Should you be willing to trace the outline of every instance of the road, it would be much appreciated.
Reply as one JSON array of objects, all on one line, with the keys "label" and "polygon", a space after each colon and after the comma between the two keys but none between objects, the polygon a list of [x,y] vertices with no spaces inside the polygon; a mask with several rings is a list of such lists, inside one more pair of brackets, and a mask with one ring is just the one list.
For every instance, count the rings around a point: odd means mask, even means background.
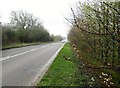
[{"label": "road", "polygon": [[7,50],[3,50],[2,55],[3,55],[2,62],[2,86],[30,86],[33,81],[38,75],[40,71],[42,72],[41,69],[42,71],[44,67],[50,60],[55,54],[63,45],[63,43],[51,43],[49,44],[45,44],[29,46],[20,48],[11,49]]}]

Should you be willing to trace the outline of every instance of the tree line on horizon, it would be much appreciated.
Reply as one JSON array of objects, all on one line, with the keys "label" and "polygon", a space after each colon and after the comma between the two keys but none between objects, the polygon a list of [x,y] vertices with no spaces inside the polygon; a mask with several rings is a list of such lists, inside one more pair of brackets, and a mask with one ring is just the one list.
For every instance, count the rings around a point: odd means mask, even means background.
[{"label": "tree line on horizon", "polygon": [[0,25],[2,30],[2,44],[4,45],[8,45],[14,43],[25,43],[40,42],[49,42],[54,41],[54,40],[57,36],[58,40],[55,41],[58,41],[62,40],[62,36],[58,35],[54,36],[56,35],[50,35],[50,34],[44,27],[38,18],[35,17],[30,13],[23,11],[12,11],[10,17],[11,20],[10,23],[6,24],[2,24]]}]

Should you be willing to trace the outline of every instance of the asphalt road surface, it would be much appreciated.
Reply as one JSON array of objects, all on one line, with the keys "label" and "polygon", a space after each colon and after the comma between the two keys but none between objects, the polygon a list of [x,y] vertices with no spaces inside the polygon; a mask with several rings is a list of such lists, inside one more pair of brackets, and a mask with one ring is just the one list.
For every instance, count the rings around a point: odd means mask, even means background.
[{"label": "asphalt road surface", "polygon": [[55,54],[63,45],[63,43],[51,43],[49,44],[45,44],[29,46],[20,48],[16,48],[7,50],[3,50],[2,54],[3,56],[2,61],[1,59],[2,63],[2,86],[30,86],[35,77],[36,77],[42,68],[44,68],[44,67],[48,62]]}]

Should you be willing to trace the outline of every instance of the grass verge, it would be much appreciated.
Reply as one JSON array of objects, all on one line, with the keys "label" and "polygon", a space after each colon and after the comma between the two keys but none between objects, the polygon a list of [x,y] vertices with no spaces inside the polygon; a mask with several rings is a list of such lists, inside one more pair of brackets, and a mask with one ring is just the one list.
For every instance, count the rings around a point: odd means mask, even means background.
[{"label": "grass verge", "polygon": [[34,45],[48,43],[46,42],[36,42],[34,43],[13,43],[8,45],[4,45],[2,46],[2,50],[11,49],[12,48],[16,48],[28,46]]},{"label": "grass verge", "polygon": [[91,80],[91,77],[85,74],[84,70],[83,72],[84,69],[80,68],[79,65],[80,61],[72,51],[70,47],[69,43],[66,43],[65,45],[59,53],[59,54],[54,61],[47,72],[46,73],[41,80],[41,81],[38,82],[37,87],[44,86],[81,86],[81,87],[85,86],[83,87],[88,86],[93,86],[91,85],[95,84],[95,80]]}]

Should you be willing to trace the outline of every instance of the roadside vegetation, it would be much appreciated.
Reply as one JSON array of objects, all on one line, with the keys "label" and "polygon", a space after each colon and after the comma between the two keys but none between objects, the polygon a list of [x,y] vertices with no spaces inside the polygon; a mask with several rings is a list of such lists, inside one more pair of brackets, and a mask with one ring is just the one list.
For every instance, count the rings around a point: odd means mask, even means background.
[{"label": "roadside vegetation", "polygon": [[[120,1],[116,2],[100,2],[96,1],[92,2],[91,0],[87,0],[86,3],[76,3],[76,8],[71,8],[71,19],[65,18],[70,24],[70,30],[68,34],[68,39],[71,43],[66,43],[55,60],[54,61],[45,75],[42,79],[37,85],[37,87],[44,86],[66,86],[95,87],[112,88],[112,87],[116,88],[120,87],[120,33]],[[50,35],[50,33],[44,27],[38,18],[34,17],[32,14],[22,11],[15,11],[11,12],[11,22],[8,24],[1,24],[0,22],[0,27],[2,30],[2,44],[4,49],[25,46],[35,44],[37,44],[41,42],[49,42],[62,40],[62,37],[58,35],[59,36]]]},{"label": "roadside vegetation", "polygon": [[85,70],[82,66],[81,68],[80,62],[82,64],[79,58],[78,59],[76,55],[73,51],[69,43],[66,43],[65,45],[59,53],[59,54],[56,58],[52,64],[49,69],[43,77],[39,83],[38,81],[37,87],[46,86],[75,86],[88,87],[92,86],[90,87],[96,86],[95,84],[99,81],[95,81],[98,80],[92,76],[90,76],[85,72],[86,68]]},{"label": "roadside vegetation", "polygon": [[66,19],[71,25],[71,30],[69,31],[68,38],[76,53],[83,63],[86,68],[91,70],[93,73],[97,75],[101,83],[106,87],[110,87],[115,86],[115,88],[120,87],[120,44],[120,1],[118,2],[89,2],[88,0],[88,3],[78,3],[77,9],[71,8],[72,16],[71,20],[66,18]]},{"label": "roadside vegetation", "polygon": [[2,46],[2,50],[11,49],[12,48],[16,48],[28,46],[35,45],[49,43],[47,42],[36,42],[32,43],[13,43],[5,45]]},{"label": "roadside vegetation", "polygon": [[[82,87],[86,85],[90,87],[94,87],[113,88],[119,88],[120,86],[120,34],[120,2],[89,2],[88,0],[88,3],[78,3],[77,9],[71,8],[72,16],[71,20],[66,18],[66,19],[71,25],[71,30],[69,31],[68,38],[69,42],[70,40],[70,45],[66,44],[59,54],[58,56],[53,63],[48,71],[43,78],[38,84],[38,86],[78,86]],[[71,44],[72,50],[70,47]]]},{"label": "roadside vegetation", "polygon": [[0,26],[0,30],[2,30],[2,46],[3,48],[1,49],[5,49],[18,47],[34,44],[41,42],[51,42],[55,40],[56,41],[61,41],[62,39],[63,38],[59,35],[55,36],[54,35],[50,35],[50,34],[44,27],[40,21],[41,20],[35,17],[30,13],[23,11],[12,11],[11,14],[11,19],[10,23],[6,24],[2,24],[1,22]]}]

